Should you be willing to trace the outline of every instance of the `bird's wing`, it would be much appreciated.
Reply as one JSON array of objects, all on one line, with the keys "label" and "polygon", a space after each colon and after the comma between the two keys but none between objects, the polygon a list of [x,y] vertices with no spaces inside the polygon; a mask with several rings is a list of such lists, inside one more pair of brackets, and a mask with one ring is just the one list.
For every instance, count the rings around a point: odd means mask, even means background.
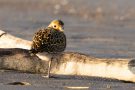
[{"label": "bird's wing", "polygon": [[44,44],[47,44],[48,42],[49,37],[48,37],[50,33],[50,30],[44,29],[40,29],[39,31],[35,33],[34,38],[33,36],[32,47],[31,48],[36,50],[40,50]]}]

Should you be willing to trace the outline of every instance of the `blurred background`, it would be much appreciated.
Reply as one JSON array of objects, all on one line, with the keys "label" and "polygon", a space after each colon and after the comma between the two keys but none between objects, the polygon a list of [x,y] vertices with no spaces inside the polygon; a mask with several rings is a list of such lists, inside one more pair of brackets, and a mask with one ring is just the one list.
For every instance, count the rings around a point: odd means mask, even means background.
[{"label": "blurred background", "polygon": [[28,40],[32,40],[33,35],[37,30],[37,29],[41,27],[45,27],[54,19],[60,19],[64,21],[65,25],[65,33],[67,37],[67,47],[66,51],[69,51],[78,52],[99,57],[135,57],[135,5],[135,0],[81,0],[0,0],[0,29],[17,36]]}]

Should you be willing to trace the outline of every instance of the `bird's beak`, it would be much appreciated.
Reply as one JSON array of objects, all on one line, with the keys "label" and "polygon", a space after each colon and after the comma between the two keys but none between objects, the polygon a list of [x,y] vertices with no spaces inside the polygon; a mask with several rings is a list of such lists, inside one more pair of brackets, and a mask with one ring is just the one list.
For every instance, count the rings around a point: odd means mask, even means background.
[{"label": "bird's beak", "polygon": [[64,27],[61,27],[60,30],[62,32],[64,32]]}]

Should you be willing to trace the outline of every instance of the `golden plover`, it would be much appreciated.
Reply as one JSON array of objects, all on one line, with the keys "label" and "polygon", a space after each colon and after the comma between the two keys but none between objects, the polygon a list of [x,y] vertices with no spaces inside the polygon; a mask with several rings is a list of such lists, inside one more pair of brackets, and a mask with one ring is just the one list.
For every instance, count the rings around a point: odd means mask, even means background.
[{"label": "golden plover", "polygon": [[[32,44],[31,48],[30,53],[35,54],[39,53],[40,52],[46,52],[50,54],[55,54],[60,53],[64,51],[66,47],[66,37],[64,33],[64,23],[60,20],[53,20],[49,25],[48,27],[41,29],[37,32],[35,34],[33,38]],[[48,78],[50,75],[50,71],[51,63],[51,59],[49,62],[48,74]]]}]

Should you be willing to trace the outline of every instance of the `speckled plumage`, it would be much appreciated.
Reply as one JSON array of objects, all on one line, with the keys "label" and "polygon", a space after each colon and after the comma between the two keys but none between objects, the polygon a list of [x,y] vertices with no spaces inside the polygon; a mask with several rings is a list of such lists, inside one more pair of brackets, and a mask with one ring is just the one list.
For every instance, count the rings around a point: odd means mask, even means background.
[{"label": "speckled plumage", "polygon": [[[64,23],[60,20],[54,20],[47,26],[49,27],[41,29],[37,32],[36,32],[33,38],[32,44],[31,48],[30,53],[35,54],[39,53],[40,52],[46,52],[50,54],[56,54],[64,51],[66,47],[66,37],[64,33]],[[47,77],[51,76],[50,75],[51,59],[49,62],[48,73]]]},{"label": "speckled plumage", "polygon": [[66,46],[66,37],[64,33],[55,29],[51,28],[47,27],[49,28],[42,29],[35,33],[35,37],[34,35],[31,49],[31,52],[35,54],[39,52],[55,53],[63,52],[65,50]]}]

